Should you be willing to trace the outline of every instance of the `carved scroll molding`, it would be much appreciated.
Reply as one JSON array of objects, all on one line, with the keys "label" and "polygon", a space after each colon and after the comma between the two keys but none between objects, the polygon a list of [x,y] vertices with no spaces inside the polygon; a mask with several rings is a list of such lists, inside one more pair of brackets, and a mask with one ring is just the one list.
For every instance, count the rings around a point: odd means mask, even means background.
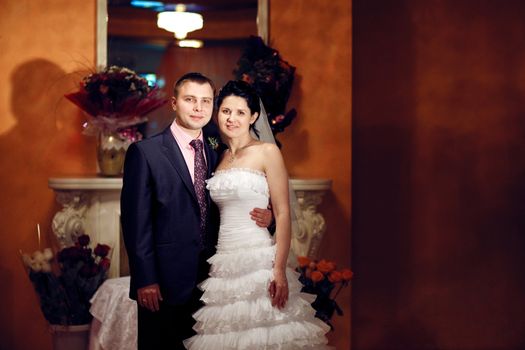
[{"label": "carved scroll molding", "polygon": [[49,187],[55,191],[57,202],[62,205],[62,209],[55,214],[52,221],[52,229],[62,247],[69,246],[74,243],[80,234],[85,233],[89,235],[93,244],[100,243],[109,244],[112,248],[112,261],[109,271],[109,277],[118,277],[120,273],[120,193],[122,185],[122,179],[116,178],[106,178],[90,177],[88,178],[52,178],[48,180]]},{"label": "carved scroll molding", "polygon": [[61,192],[56,192],[56,201],[61,204],[63,208],[54,215],[52,222],[52,229],[57,238],[61,248],[72,245],[78,236],[84,233],[85,229],[85,214],[89,201],[89,199],[85,192],[78,191],[65,191]]},{"label": "carved scroll molding", "polygon": [[293,228],[292,235],[291,250],[297,256],[307,256],[313,259],[317,258],[320,245],[326,230],[326,225],[325,220],[321,213],[317,212],[317,207],[322,201],[323,196],[331,187],[331,180],[321,179],[291,179],[290,183],[296,195],[300,211],[296,227]]}]

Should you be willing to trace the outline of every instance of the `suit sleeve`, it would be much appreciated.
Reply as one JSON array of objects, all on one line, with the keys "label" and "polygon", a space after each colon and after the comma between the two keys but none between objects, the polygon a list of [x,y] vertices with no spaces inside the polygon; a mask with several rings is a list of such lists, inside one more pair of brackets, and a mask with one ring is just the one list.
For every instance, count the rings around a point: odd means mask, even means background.
[{"label": "suit sleeve", "polygon": [[146,158],[140,147],[135,144],[131,144],[126,153],[126,157],[124,165],[123,184],[121,196],[121,220],[124,240],[129,258],[130,272],[131,276],[135,281],[135,287],[140,288],[151,284],[158,283],[152,221],[153,205],[153,187],[150,169]]}]

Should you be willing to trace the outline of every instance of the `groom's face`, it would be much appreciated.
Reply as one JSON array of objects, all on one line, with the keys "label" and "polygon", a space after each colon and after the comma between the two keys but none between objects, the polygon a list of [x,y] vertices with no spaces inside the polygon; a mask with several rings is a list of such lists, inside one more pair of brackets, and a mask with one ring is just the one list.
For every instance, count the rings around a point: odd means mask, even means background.
[{"label": "groom's face", "polygon": [[191,133],[199,132],[210,120],[213,112],[213,89],[208,83],[200,84],[189,80],[179,87],[177,95],[172,98],[172,107],[176,114],[176,122],[184,129]]}]

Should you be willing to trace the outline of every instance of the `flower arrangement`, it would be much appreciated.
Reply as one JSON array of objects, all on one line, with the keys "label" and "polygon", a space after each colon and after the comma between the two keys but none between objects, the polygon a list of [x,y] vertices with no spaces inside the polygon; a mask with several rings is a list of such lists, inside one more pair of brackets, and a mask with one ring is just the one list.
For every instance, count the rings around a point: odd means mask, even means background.
[{"label": "flower arrangement", "polygon": [[353,272],[347,268],[339,270],[336,269],[336,264],[332,261],[327,260],[313,261],[307,257],[303,256],[299,256],[297,269],[300,274],[299,280],[303,285],[302,292],[313,294],[317,296],[312,305],[316,312],[316,316],[325,322],[333,329],[331,321],[332,317],[335,311],[340,317],[344,313],[335,300],[342,288],[348,286],[353,276]]},{"label": "flower arrangement", "polygon": [[[90,238],[87,234],[79,236],[74,246],[64,248],[57,253],[55,258],[51,249],[38,250],[30,255],[21,253],[23,262],[40,302],[40,307],[47,321],[53,325],[77,325],[90,323],[92,317],[89,311],[91,297],[106,278],[110,263],[109,255],[110,249],[109,245],[99,244],[93,249],[89,248]],[[59,273],[55,273],[58,269]]]},{"label": "flower arrangement", "polygon": [[[88,120],[84,126],[86,135],[92,134],[96,131],[107,131],[112,132],[142,123],[147,120],[145,115],[167,102],[163,92],[156,86],[150,87],[146,79],[141,77],[134,71],[124,67],[110,66],[101,71],[90,74],[81,80],[79,91],[66,94],[65,97],[84,111],[88,116]],[[126,137],[136,138],[136,132],[130,134],[129,129]]]},{"label": "flower arrangement", "polygon": [[[253,86],[259,95],[263,103],[267,113],[269,122],[274,136],[289,126],[297,114],[295,108],[286,112],[286,105],[290,95],[294,80],[295,68],[282,59],[278,51],[264,44],[263,40],[259,37],[255,36],[250,36],[246,46],[237,64],[237,68],[234,71],[236,79],[243,80],[247,82]],[[280,143],[276,140],[277,143],[280,147]]]}]

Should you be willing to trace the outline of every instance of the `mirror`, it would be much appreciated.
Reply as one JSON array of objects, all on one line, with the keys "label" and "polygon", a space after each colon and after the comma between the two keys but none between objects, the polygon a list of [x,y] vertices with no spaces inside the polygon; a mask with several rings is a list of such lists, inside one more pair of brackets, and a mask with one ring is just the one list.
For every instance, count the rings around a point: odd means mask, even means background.
[{"label": "mirror", "polygon": [[[173,33],[157,27],[157,14],[160,8],[149,8],[132,6],[130,0],[98,0],[97,55],[97,66],[115,65],[124,66],[134,70],[162,88],[168,97],[172,95],[171,89],[177,78],[189,71],[199,71],[211,78],[218,88],[233,77],[233,71],[242,52],[246,39],[251,35],[259,35],[268,43],[268,0],[206,0],[182,1],[177,4],[186,4],[186,11],[200,13],[203,17],[204,25],[202,29],[188,33],[187,38],[203,41],[203,48],[192,48],[180,47]],[[148,115],[149,122],[140,130],[147,136],[157,133],[171,123],[173,116],[170,105],[167,104]],[[176,5],[164,3],[164,8]]]}]

